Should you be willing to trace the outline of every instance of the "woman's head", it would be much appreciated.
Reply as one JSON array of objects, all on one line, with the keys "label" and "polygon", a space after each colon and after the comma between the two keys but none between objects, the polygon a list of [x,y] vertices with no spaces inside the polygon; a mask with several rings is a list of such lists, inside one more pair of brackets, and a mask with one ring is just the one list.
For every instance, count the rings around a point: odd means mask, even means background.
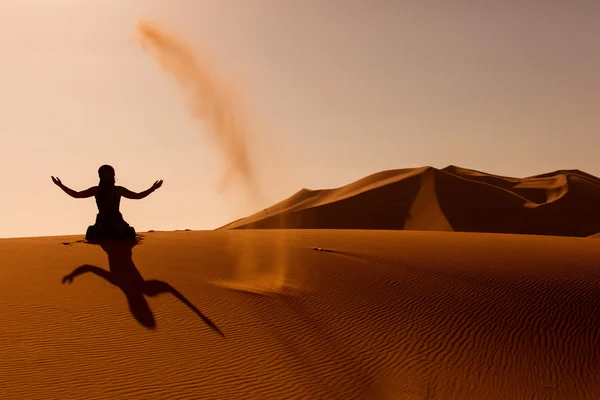
[{"label": "woman's head", "polygon": [[100,184],[113,184],[114,186],[115,180],[115,171],[113,167],[109,165],[103,165],[98,169],[98,173],[100,180]]}]

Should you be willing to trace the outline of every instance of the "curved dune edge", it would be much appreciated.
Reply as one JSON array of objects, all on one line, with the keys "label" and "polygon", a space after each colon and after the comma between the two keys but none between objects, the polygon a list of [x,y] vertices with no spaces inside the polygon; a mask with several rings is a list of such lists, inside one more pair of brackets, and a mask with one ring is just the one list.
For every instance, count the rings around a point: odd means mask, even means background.
[{"label": "curved dune edge", "polygon": [[435,185],[435,175],[433,169],[429,169],[421,174],[420,189],[411,206],[408,217],[404,225],[403,229],[408,230],[422,230],[445,231],[453,231],[452,226],[446,218],[440,206],[437,196]]},{"label": "curved dune edge", "polygon": [[600,232],[600,179],[579,170],[564,170],[523,178],[505,177],[454,166],[441,169],[429,167],[382,171],[336,189],[314,190],[303,189],[292,196],[264,210],[226,225],[218,229],[356,229],[456,231],[586,237]]},{"label": "curved dune edge", "polygon": [[[132,262],[146,282],[163,282],[162,286],[150,285],[146,298],[128,303],[123,291],[95,273],[85,273],[62,285],[61,279],[83,264],[109,270],[106,254],[98,247],[74,241],[78,238],[37,238],[0,240],[1,267],[0,298],[3,319],[0,329],[3,361],[0,365],[0,393],[6,399],[154,399],[177,398],[277,399],[300,398],[323,399],[516,399],[521,398],[600,399],[600,247],[596,241],[573,238],[445,232],[327,230],[235,230],[199,232],[154,232],[133,250]],[[249,292],[256,277],[280,276],[285,283],[267,296]],[[212,285],[216,281],[238,282],[243,291]],[[142,325],[150,317],[155,327]],[[156,293],[157,286],[172,292]],[[223,336],[208,324],[211,320]]]}]

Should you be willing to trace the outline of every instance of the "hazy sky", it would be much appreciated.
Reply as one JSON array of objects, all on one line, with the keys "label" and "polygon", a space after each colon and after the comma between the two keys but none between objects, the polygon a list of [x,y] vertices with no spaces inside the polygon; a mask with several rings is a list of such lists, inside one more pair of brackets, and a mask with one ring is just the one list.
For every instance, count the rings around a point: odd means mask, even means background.
[{"label": "hazy sky", "polygon": [[106,162],[116,167],[118,183],[138,192],[160,179],[166,181],[161,189],[142,201],[122,200],[123,217],[139,231],[151,229],[212,229],[255,211],[236,196],[217,193],[216,187],[221,171],[220,159],[202,125],[190,118],[176,83],[131,41],[137,18],[162,24],[200,49],[207,49],[221,69],[244,87],[251,114],[260,123],[263,141],[252,144],[264,194],[261,209],[305,187],[313,189],[341,186],[379,170],[430,165],[440,168],[453,164],[503,175],[522,176],[575,167],[600,177],[600,44],[600,1],[499,1],[218,0],[3,0],[0,4],[0,125],[2,184],[0,199],[0,237],[81,234],[96,218],[94,199],[73,200],[51,183],[51,174],[73,189],[82,190],[97,183],[97,167]]}]

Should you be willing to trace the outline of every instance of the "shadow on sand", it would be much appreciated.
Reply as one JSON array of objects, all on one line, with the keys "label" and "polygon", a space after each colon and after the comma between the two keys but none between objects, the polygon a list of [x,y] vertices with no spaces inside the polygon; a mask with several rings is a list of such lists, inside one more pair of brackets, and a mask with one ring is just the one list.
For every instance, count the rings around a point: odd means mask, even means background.
[{"label": "shadow on sand", "polygon": [[159,280],[145,280],[137,269],[132,259],[132,250],[140,241],[139,239],[134,241],[115,241],[87,242],[93,244],[100,245],[107,254],[109,261],[109,271],[95,266],[85,264],[78,267],[62,279],[62,283],[70,283],[78,276],[89,272],[97,275],[122,290],[127,299],[131,313],[139,323],[148,328],[156,328],[156,322],[145,296],[154,297],[162,293],[169,293],[173,295],[189,308],[214,330],[224,337],[224,335],[216,325],[179,292],[167,283]]}]

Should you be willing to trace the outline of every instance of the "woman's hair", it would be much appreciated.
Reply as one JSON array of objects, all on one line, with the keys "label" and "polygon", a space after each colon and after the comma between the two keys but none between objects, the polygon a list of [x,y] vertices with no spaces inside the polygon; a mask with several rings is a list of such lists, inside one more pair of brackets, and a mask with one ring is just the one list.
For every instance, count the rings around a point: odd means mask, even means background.
[{"label": "woman's hair", "polygon": [[113,167],[109,165],[103,165],[98,169],[98,173],[100,180],[100,184],[114,184],[115,171]]}]

